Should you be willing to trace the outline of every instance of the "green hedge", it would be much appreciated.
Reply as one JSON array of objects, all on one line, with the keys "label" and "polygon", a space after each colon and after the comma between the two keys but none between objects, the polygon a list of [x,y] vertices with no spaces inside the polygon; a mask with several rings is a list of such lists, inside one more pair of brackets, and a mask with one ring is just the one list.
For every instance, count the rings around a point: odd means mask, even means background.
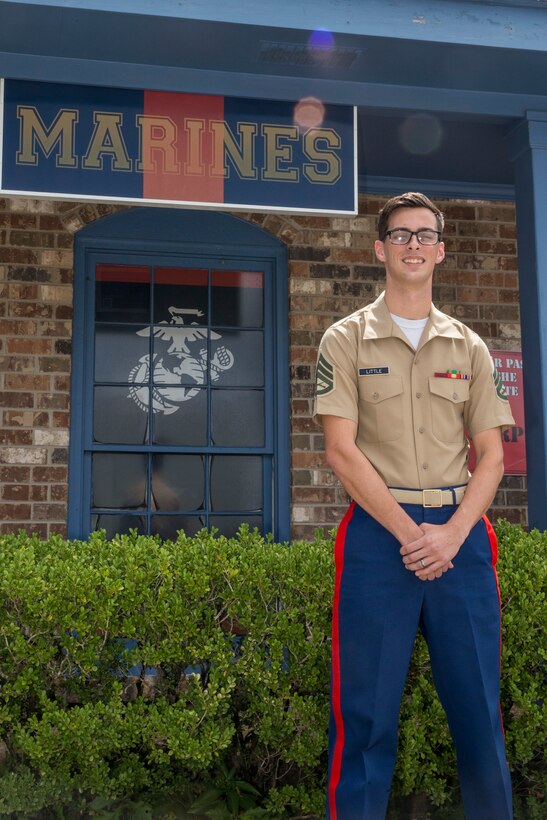
[{"label": "green hedge", "polygon": [[[210,817],[243,816],[245,807],[257,806],[251,817],[323,816],[326,766],[331,605],[333,581],[332,541],[319,537],[312,543],[277,544],[243,527],[233,540],[203,532],[174,542],[133,535],[106,541],[100,532],[84,543],[53,537],[46,542],[24,534],[0,537],[0,815],[23,816],[65,805],[76,806],[80,815],[108,815],[107,808],[125,806],[134,818],[152,793],[157,807],[163,796],[176,796]],[[500,521],[500,578],[504,608],[504,643],[502,701],[509,757],[517,791],[540,802],[546,787],[547,716],[544,700],[547,674],[545,580],[547,576],[547,534],[530,533]],[[402,705],[399,755],[394,785],[395,794],[424,793],[439,806],[453,798],[456,787],[454,759],[446,723],[432,685],[426,647],[418,641]]]}]

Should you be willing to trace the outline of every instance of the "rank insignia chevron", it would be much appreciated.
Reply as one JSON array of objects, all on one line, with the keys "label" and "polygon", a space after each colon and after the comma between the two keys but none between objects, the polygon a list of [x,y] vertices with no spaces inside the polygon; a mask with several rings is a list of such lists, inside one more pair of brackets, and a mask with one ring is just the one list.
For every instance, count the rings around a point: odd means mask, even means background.
[{"label": "rank insignia chevron", "polygon": [[320,353],[317,365],[316,377],[317,381],[316,386],[316,396],[322,396],[328,394],[334,389],[334,366]]}]

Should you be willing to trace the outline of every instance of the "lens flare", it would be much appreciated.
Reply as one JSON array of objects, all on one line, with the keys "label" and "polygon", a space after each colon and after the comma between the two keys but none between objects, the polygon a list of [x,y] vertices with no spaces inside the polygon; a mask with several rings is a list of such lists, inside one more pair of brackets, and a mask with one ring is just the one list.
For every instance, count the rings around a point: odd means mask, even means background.
[{"label": "lens flare", "polygon": [[325,105],[318,99],[312,96],[303,98],[295,105],[294,112],[294,123],[304,129],[319,127],[323,122],[325,114]]},{"label": "lens flare", "polygon": [[427,155],[436,151],[439,147],[443,138],[443,127],[436,117],[426,114],[414,114],[406,117],[399,129],[399,137],[401,145],[411,154],[420,155]]},{"label": "lens flare", "polygon": [[334,42],[334,35],[328,29],[316,29],[310,35],[308,41],[308,46],[312,48],[314,47],[329,48],[333,46]]}]

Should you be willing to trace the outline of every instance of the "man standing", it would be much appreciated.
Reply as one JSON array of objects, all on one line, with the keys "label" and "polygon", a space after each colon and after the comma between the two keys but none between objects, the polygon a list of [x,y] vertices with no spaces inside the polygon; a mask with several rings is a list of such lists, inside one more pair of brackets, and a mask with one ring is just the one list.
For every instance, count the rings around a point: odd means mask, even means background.
[{"label": "man standing", "polygon": [[[512,817],[510,777],[506,761],[499,702],[500,646],[500,608],[495,566],[497,548],[494,533],[485,515],[503,474],[502,430],[515,424],[507,400],[485,344],[473,331],[432,306],[432,282],[435,265],[444,259],[443,214],[424,194],[409,193],[390,199],[381,210],[375,252],[386,268],[386,290],[375,302],[329,327],[322,340],[318,358],[315,414],[323,425],[327,461],[353,500],[339,528],[335,548],[336,579],[333,618],[332,679],[327,816],[332,820],[380,820],[385,817],[396,754],[398,711],[418,627],[428,643],[435,685],[447,716],[456,751],[460,784],[468,820],[508,820]],[[472,478],[467,469],[468,445],[464,430],[470,434],[478,459]]]}]

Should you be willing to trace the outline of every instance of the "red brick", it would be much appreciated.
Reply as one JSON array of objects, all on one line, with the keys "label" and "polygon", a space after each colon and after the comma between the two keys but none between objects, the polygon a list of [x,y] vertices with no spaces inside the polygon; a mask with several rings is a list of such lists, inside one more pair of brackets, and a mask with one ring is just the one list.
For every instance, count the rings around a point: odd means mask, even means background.
[{"label": "red brick", "polygon": [[23,264],[38,264],[38,253],[25,248],[17,248],[1,247],[0,245],[0,263],[4,263],[9,262]]},{"label": "red brick", "polygon": [[34,484],[31,489],[31,493],[30,497],[32,501],[47,501],[48,486],[40,484]]},{"label": "red brick", "polygon": [[0,445],[11,445],[30,446],[33,442],[32,430],[14,429],[4,429],[0,431]]},{"label": "red brick", "polygon": [[[436,280],[437,284],[444,283],[442,284],[477,285],[479,274],[473,270],[464,270],[466,271],[442,269],[437,271]],[[481,275],[481,284],[482,282],[482,273]]]},{"label": "red brick", "polygon": [[477,251],[477,239],[463,238],[450,237],[445,240],[445,249],[447,254],[456,253],[473,253]]},{"label": "red brick", "polygon": [[323,454],[299,452],[297,453],[292,453],[291,464],[294,468],[301,468],[324,467],[326,462]]},{"label": "red brick", "polygon": [[30,520],[31,514],[31,506],[27,503],[23,503],[19,504],[15,503],[4,503],[0,505],[0,520],[18,522],[26,521]]},{"label": "red brick", "polygon": [[336,489],[333,487],[302,487],[295,490],[293,489],[292,497],[293,503],[304,504],[333,504],[336,500]]},{"label": "red brick", "polygon": [[504,239],[511,239],[516,238],[516,226],[513,222],[509,224],[500,224],[500,237]]},{"label": "red brick", "polygon": [[480,285],[483,287],[494,287],[498,288],[504,286],[506,273],[505,275],[503,272],[482,272],[479,274],[480,278]]},{"label": "red brick", "polygon": [[69,375],[55,375],[54,378],[54,387],[56,391],[68,393],[70,392],[71,384],[71,380]]},{"label": "red brick", "polygon": [[458,294],[460,301],[465,302],[480,303],[478,302],[489,303],[496,303],[499,291],[493,288],[466,288],[459,288]]},{"label": "red brick", "polygon": [[53,427],[57,429],[68,429],[70,422],[70,414],[67,412],[54,412],[52,415]]},{"label": "red brick", "polygon": [[13,301],[20,300],[36,301],[38,297],[38,288],[36,284],[20,283],[10,283],[8,287],[8,298]]},{"label": "red brick", "polygon": [[328,258],[329,261],[335,263],[345,263],[374,264],[375,260],[374,254],[372,250],[349,248],[334,247],[332,248]]},{"label": "red brick", "polygon": [[499,301],[503,303],[518,303],[518,298],[519,296],[518,291],[513,290],[501,289],[499,292]]},{"label": "red brick", "polygon": [[447,220],[473,220],[475,217],[475,209],[473,205],[447,204],[442,204],[441,208]]},{"label": "red brick", "polygon": [[65,485],[52,485],[51,488],[51,497],[50,495],[52,501],[66,501],[68,496],[68,487]]},{"label": "red brick", "polygon": [[318,524],[327,525],[331,527],[334,525],[338,525],[346,512],[346,507],[341,505],[339,506],[323,506],[313,508],[313,520]]},{"label": "red brick", "polygon": [[73,309],[71,305],[58,305],[55,310],[55,317],[60,320],[67,320],[72,319],[73,313]]},{"label": "red brick", "polygon": [[6,389],[19,389],[35,391],[46,391],[50,389],[51,384],[51,380],[49,376],[41,376],[26,374],[14,374],[6,373],[5,378],[5,385]]},{"label": "red brick", "polygon": [[57,234],[56,241],[56,246],[59,248],[72,248],[74,240],[72,236],[68,234],[64,234],[60,233],[61,234]]},{"label": "red brick", "polygon": [[478,220],[483,220],[493,222],[501,221],[504,222],[510,222],[515,220],[515,210],[513,206],[505,206],[487,205],[477,207],[476,216]]},{"label": "red brick", "polygon": [[58,231],[64,233],[64,227],[62,222],[59,216],[55,215],[45,214],[41,214],[39,217],[39,226],[41,230]]},{"label": "red brick", "polygon": [[311,473],[307,470],[293,470],[291,478],[292,478],[292,488],[311,485]]},{"label": "red brick", "polygon": [[0,335],[7,335],[12,336],[16,335],[21,336],[33,336],[36,332],[36,322],[29,320],[13,320],[5,319],[0,322]]},{"label": "red brick", "polygon": [[51,523],[48,528],[49,530],[49,535],[57,534],[65,538],[67,537],[67,527],[66,523]]},{"label": "red brick", "polygon": [[62,410],[67,408],[69,404],[69,399],[68,395],[60,393],[38,393],[36,396],[36,407],[43,409],[55,409]]},{"label": "red brick", "polygon": [[63,520],[66,516],[66,507],[62,504],[45,504],[37,503],[33,505],[34,518],[38,520],[48,521],[59,520]]},{"label": "red brick", "polygon": [[478,252],[483,253],[494,254],[515,255],[516,251],[515,241],[504,241],[500,240],[496,241],[488,240],[478,240]]},{"label": "red brick", "polygon": [[24,484],[16,484],[14,485],[4,485],[2,488],[2,498],[9,501],[25,501],[29,499],[29,486]]},{"label": "red brick", "polygon": [[67,478],[67,467],[57,466],[37,467],[39,466],[33,468],[33,480],[38,483],[45,482],[66,482]]},{"label": "red brick", "polygon": [[498,237],[499,225],[494,224],[475,222],[477,221],[465,222],[462,221],[457,224],[457,232],[459,236],[484,237]]},{"label": "red brick", "polygon": [[33,248],[51,248],[55,247],[55,234],[36,231],[24,231],[12,230],[10,233],[10,244],[14,246]]},{"label": "red brick", "polygon": [[27,427],[31,428],[44,427],[48,427],[50,422],[49,415],[47,412],[35,412],[32,410],[6,410],[4,413],[4,425],[12,427]]},{"label": "red brick", "polygon": [[39,358],[39,370],[42,372],[48,372],[52,373],[59,372],[70,372],[70,360],[67,356],[55,355],[56,356],[42,357]]},{"label": "red brick", "polygon": [[33,317],[50,318],[53,314],[53,306],[39,303],[11,302],[9,306],[9,316]]},{"label": "red brick", "polygon": [[71,329],[69,321],[46,321],[37,323],[37,335],[60,338],[70,338],[71,334]]},{"label": "red brick", "polygon": [[5,482],[28,482],[30,479],[30,468],[25,466],[13,466],[4,466],[0,468],[0,481]]},{"label": "red brick", "polygon": [[35,534],[40,538],[45,540],[48,536],[47,525],[28,522],[29,523],[20,523],[4,522],[0,524],[0,532],[7,534],[12,533],[17,533],[20,529],[24,530],[27,534]]},{"label": "red brick", "polygon": [[513,257],[509,256],[500,256],[498,260],[498,267],[503,270],[514,271],[518,271],[518,260],[516,256]]},{"label": "red brick", "polygon": [[51,340],[47,339],[33,338],[35,339],[21,338],[13,338],[8,339],[7,350],[8,353],[46,354],[52,352],[52,344]]},{"label": "red brick", "polygon": [[22,392],[0,392],[0,406],[12,408],[21,407],[33,407],[34,401],[34,397],[32,393]]},{"label": "red brick", "polygon": [[31,229],[36,227],[37,223],[37,217],[35,214],[23,213],[12,213],[9,217],[9,223],[13,228],[24,229]]}]

